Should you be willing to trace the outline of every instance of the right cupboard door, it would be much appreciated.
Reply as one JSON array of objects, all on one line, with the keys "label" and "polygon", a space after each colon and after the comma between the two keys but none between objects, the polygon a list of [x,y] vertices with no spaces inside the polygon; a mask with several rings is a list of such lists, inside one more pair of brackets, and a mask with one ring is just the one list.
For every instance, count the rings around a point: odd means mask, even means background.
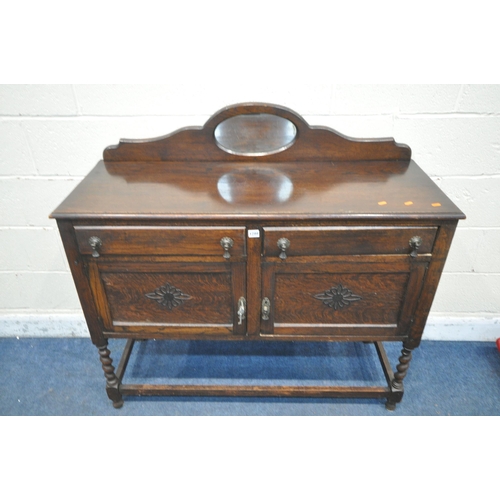
[{"label": "right cupboard door", "polygon": [[261,335],[282,338],[309,340],[324,338],[347,340],[397,340],[407,336],[422,287],[430,255],[412,257],[405,255],[356,255],[344,256],[292,257],[284,260],[269,258],[263,262],[262,288]]}]

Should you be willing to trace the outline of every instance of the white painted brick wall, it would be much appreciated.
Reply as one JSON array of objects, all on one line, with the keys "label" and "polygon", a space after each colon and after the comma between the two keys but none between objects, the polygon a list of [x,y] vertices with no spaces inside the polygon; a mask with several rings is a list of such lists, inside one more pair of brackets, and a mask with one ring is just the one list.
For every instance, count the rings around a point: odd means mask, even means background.
[{"label": "white painted brick wall", "polygon": [[[287,106],[302,114],[311,125],[325,125],[351,137],[392,137],[411,146],[414,159],[468,216],[467,220],[460,223],[431,314],[429,330],[437,339],[453,327],[459,338],[480,339],[483,331],[488,338],[499,337],[500,299],[500,85],[364,85],[296,84],[285,87],[244,83],[224,86],[217,82],[203,82],[196,85],[0,85],[0,335],[48,335],[52,329],[45,327],[59,317],[70,335],[85,334],[78,300],[54,221],[48,219],[49,214],[101,158],[103,149],[123,138],[145,138],[163,135],[185,126],[202,125],[211,114],[226,105],[247,101],[271,102]],[[55,334],[61,335],[64,329],[54,329]]]}]

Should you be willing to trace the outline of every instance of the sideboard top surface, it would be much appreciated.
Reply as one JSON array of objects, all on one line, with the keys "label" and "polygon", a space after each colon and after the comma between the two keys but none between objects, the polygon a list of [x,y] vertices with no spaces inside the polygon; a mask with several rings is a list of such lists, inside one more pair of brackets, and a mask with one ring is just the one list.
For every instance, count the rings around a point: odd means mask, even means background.
[{"label": "sideboard top surface", "polygon": [[461,219],[466,217],[456,206],[412,160],[390,160],[386,161],[311,162],[270,163],[254,162],[100,162],[53,213],[50,217],[77,219],[88,218],[201,219],[244,219],[251,220],[302,219]]},{"label": "sideboard top surface", "polygon": [[312,127],[299,115],[288,108],[264,103],[243,103],[226,107],[216,113],[201,127],[188,127],[164,136],[151,139],[124,139],[104,150],[103,159],[53,213],[51,217],[76,219],[89,218],[213,219],[300,220],[323,219],[462,219],[464,215],[411,159],[411,149],[390,139],[352,139],[326,127]]}]

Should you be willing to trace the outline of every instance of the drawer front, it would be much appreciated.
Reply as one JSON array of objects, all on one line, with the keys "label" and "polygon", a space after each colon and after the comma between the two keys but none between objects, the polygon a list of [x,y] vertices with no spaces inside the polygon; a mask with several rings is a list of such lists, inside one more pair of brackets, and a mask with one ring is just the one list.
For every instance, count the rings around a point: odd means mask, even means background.
[{"label": "drawer front", "polygon": [[357,255],[380,254],[403,254],[410,253],[412,249],[409,242],[412,237],[417,236],[421,238],[421,243],[418,249],[418,253],[431,253],[438,227],[355,227],[315,227],[293,228],[280,227],[264,228],[264,255],[271,257],[278,257],[281,252],[277,241],[284,237],[289,241],[289,245],[285,252],[287,256],[328,255]]},{"label": "drawer front", "polygon": [[139,226],[132,227],[120,226],[76,226],[75,231],[80,252],[85,255],[94,254],[90,239],[97,237],[99,241],[96,250],[98,255],[161,255],[196,256],[215,256],[219,255],[223,258],[224,250],[221,244],[221,238],[231,238],[231,246],[228,250],[230,256],[239,257],[245,255],[245,227],[193,227]]}]

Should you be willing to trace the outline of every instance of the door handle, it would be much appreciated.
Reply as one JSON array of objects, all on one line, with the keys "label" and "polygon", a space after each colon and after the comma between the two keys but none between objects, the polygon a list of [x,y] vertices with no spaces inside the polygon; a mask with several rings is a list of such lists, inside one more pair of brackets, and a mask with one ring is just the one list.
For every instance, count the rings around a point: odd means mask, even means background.
[{"label": "door handle", "polygon": [[237,313],[238,317],[238,325],[242,325],[243,323],[243,319],[245,319],[246,309],[246,300],[244,297],[240,297],[238,301],[238,309]]},{"label": "door handle", "polygon": [[262,301],[261,316],[262,320],[269,320],[270,311],[271,305],[269,298],[265,297]]}]

